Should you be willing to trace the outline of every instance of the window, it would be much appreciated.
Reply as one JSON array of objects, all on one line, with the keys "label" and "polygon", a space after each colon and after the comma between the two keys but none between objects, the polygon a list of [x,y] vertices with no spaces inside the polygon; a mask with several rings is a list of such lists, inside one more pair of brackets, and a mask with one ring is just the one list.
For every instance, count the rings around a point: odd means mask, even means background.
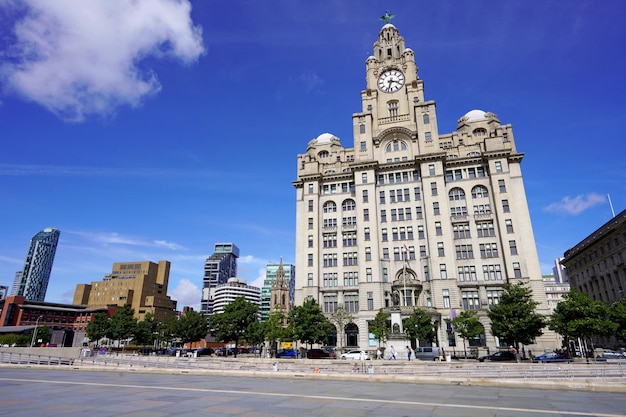
[{"label": "window", "polygon": [[307,259],[308,257],[307,264],[310,267],[314,266],[313,265],[313,254],[308,254],[308,255]]},{"label": "window", "polygon": [[337,211],[337,207],[335,203],[333,201],[329,201],[323,204],[323,212],[326,213],[330,213],[335,212]]},{"label": "window", "polygon": [[351,216],[353,217],[343,217],[342,220],[342,225],[343,227],[350,226],[356,226],[356,216]]},{"label": "window", "polygon": [[325,295],[324,298],[324,312],[327,313],[333,313],[336,311],[338,302],[337,299],[337,295]]},{"label": "window", "polygon": [[442,227],[441,222],[435,222],[435,231],[437,236],[441,236],[443,234],[442,231]]},{"label": "window", "polygon": [[368,190],[363,190],[362,193],[362,199],[363,203],[367,203],[368,201]]},{"label": "window", "polygon": [[387,228],[383,228],[382,227],[381,232],[382,241],[387,241],[388,239],[388,235]]},{"label": "window", "polygon": [[371,247],[366,247],[365,250],[365,260],[367,261],[371,261]]},{"label": "window", "polygon": [[313,286],[313,273],[309,273],[308,276],[308,280],[307,278],[308,284],[308,286],[311,287]]},{"label": "window", "polygon": [[440,264],[440,275],[441,279],[447,279],[447,275],[446,264]]},{"label": "window", "polygon": [[372,268],[366,268],[366,281],[368,282],[372,282],[373,280],[372,272]]},{"label": "window", "polygon": [[435,174],[435,165],[433,164],[429,164],[428,167],[429,171],[429,175],[432,176],[436,175]]},{"label": "window", "polygon": [[325,233],[323,236],[323,247],[326,248],[332,248],[337,247],[337,234],[335,233]]},{"label": "window", "polygon": [[450,308],[450,299],[449,290],[447,289],[442,289],[443,301],[444,308]]},{"label": "window", "polygon": [[503,179],[499,179],[498,181],[499,191],[502,193],[506,193],[506,189],[505,182]]},{"label": "window", "polygon": [[393,241],[397,241],[399,238],[398,232],[398,228],[397,227],[393,227],[392,230],[392,239]]},{"label": "window", "polygon": [[453,235],[454,239],[470,238],[471,237],[470,232],[470,228],[469,223],[461,223],[457,224],[453,224]]},{"label": "window", "polygon": [[480,309],[479,299],[478,295],[478,291],[463,291],[461,292],[463,307],[464,310],[476,310]]},{"label": "window", "polygon": [[324,229],[336,229],[337,225],[337,219],[323,219],[323,225]]},{"label": "window", "polygon": [[311,230],[313,229],[313,218],[308,218],[308,229]]},{"label": "window", "polygon": [[486,281],[502,280],[501,266],[498,264],[494,265],[483,265],[483,279]]},{"label": "window", "polygon": [[358,272],[344,272],[343,277],[344,280],[343,285],[346,286],[358,286]]},{"label": "window", "polygon": [[313,237],[312,235],[308,235],[308,247],[311,248],[313,247]]},{"label": "window", "polygon": [[513,263],[514,277],[517,278],[521,278],[522,276],[520,265],[520,263],[519,262],[515,262]]},{"label": "window", "polygon": [[424,245],[420,245],[420,257],[423,258],[427,257],[426,246]]},{"label": "window", "polygon": [[358,265],[357,258],[357,252],[348,252],[343,254],[343,266],[354,266]]},{"label": "window", "polygon": [[386,210],[381,210],[380,213],[381,222],[386,222],[387,220],[386,214]]},{"label": "window", "polygon": [[369,221],[369,209],[363,209],[363,213],[364,221]]},{"label": "window", "polygon": [[510,212],[510,209],[508,200],[504,199],[502,201],[503,212],[507,213]]},{"label": "window", "polygon": [[472,245],[457,245],[455,246],[456,254],[456,259],[473,259],[473,252]]},{"label": "window", "polygon": [[437,245],[438,252],[438,256],[442,257],[445,256],[444,245],[444,243],[442,242],[438,242]]},{"label": "window", "polygon": [[513,229],[512,220],[510,219],[505,219],[505,224],[507,233],[513,233]]},{"label": "window", "polygon": [[387,248],[383,248],[383,259],[385,260],[389,260],[389,249]]},{"label": "window", "polygon": [[479,222],[481,223],[477,223],[477,236],[480,237],[491,237],[495,236],[495,231],[494,227],[493,222]]},{"label": "window", "polygon": [[313,212],[313,200],[308,200],[308,210],[309,212]]},{"label": "window", "polygon": [[336,267],[337,265],[337,255],[338,254],[335,253],[331,254],[324,254],[323,257],[323,266],[326,267]]},{"label": "window", "polygon": [[390,189],[389,194],[390,203],[395,203],[396,201],[396,199],[395,190],[391,190]]},{"label": "window", "polygon": [[385,204],[385,193],[384,191],[380,191],[379,196],[379,201],[381,204]]},{"label": "window", "polygon": [[323,276],[323,287],[336,287],[338,286],[338,282],[337,273],[324,273]]},{"label": "window", "polygon": [[346,199],[342,204],[342,211],[351,211],[356,210],[356,205],[355,201],[351,199]]},{"label": "window", "polygon": [[418,234],[418,239],[423,239],[425,238],[424,227],[423,225],[419,225],[417,226]]},{"label": "window", "polygon": [[400,253],[400,249],[399,247],[395,247],[393,248],[394,256],[394,260],[397,261],[402,260]]},{"label": "window", "polygon": [[474,214],[477,215],[486,215],[491,214],[490,205],[488,204],[484,204],[480,205],[474,205]]},{"label": "window", "polygon": [[484,198],[488,197],[488,189],[484,186],[480,185],[476,185],[478,186],[473,187],[471,192],[472,196],[472,198]]},{"label": "window", "polygon": [[367,147],[366,148],[366,143],[365,141],[361,141],[360,144],[360,150],[362,151],[366,151]]},{"label": "window", "polygon": [[345,232],[347,233],[343,233],[343,246],[356,246],[357,242],[357,239],[356,232]]},{"label": "window", "polygon": [[423,117],[423,124],[429,124],[429,116],[428,114],[424,114]]},{"label": "window", "polygon": [[454,201],[465,200],[465,192],[460,188],[456,187],[452,189],[451,189],[449,193],[449,199],[450,201]]},{"label": "window", "polygon": [[374,310],[374,303],[373,296],[373,292],[367,292],[367,306],[368,310]]},{"label": "window", "polygon": [[503,292],[502,290],[487,290],[487,297],[489,308],[499,304],[499,299],[501,296]]},{"label": "window", "polygon": [[477,281],[476,271],[475,266],[459,266],[458,269],[458,278],[460,282],[464,282]]},{"label": "window", "polygon": [[416,201],[420,201],[421,199],[421,191],[420,187],[414,187],[414,198]]},{"label": "window", "polygon": [[366,133],[366,128],[365,124],[360,124],[359,127],[359,133],[362,134]]},{"label": "window", "polygon": [[495,161],[495,171],[499,173],[503,171],[502,168],[502,163],[499,161]]},{"label": "window", "polygon": [[429,269],[428,265],[426,265],[423,267],[424,275],[423,273],[425,281],[430,281],[429,274]]},{"label": "window", "polygon": [[478,137],[482,137],[487,135],[486,130],[483,128],[478,128],[473,131],[473,136]]},{"label": "window", "polygon": [[426,142],[430,142],[432,141],[432,137],[431,132],[425,132],[425,140]]},{"label": "window", "polygon": [[388,268],[383,268],[382,270],[382,274],[383,282],[388,282]]},{"label": "window", "polygon": [[416,208],[416,219],[422,219],[423,217],[422,208],[423,207],[419,206],[417,207]]},{"label": "window", "polygon": [[398,116],[398,101],[391,101],[389,102],[388,103],[389,117],[392,118],[394,118]]},{"label": "window", "polygon": [[517,255],[518,253],[517,247],[516,245],[516,241],[514,240],[509,240],[510,254],[513,255]]},{"label": "window", "polygon": [[433,209],[434,215],[439,215],[440,213],[439,204],[438,202],[434,202],[433,205]]},{"label": "window", "polygon": [[434,196],[438,195],[437,189],[437,185],[436,182],[431,182],[431,195]]},{"label": "window", "polygon": [[486,244],[481,244],[479,245],[480,253],[481,258],[487,258],[498,257],[497,243],[488,243]]},{"label": "window", "polygon": [[308,183],[308,192],[309,194],[313,194],[314,192],[314,186],[311,182],[309,185]]}]

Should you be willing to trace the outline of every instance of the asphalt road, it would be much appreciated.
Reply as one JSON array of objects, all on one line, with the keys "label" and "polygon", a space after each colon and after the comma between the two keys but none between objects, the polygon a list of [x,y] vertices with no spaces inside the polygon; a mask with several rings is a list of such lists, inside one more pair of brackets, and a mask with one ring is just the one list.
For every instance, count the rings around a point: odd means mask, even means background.
[{"label": "asphalt road", "polygon": [[615,417],[626,415],[626,394],[591,392],[441,385],[435,386],[398,383],[323,381],[294,378],[290,379],[156,374],[125,372],[105,372],[2,368],[0,372],[0,416],[131,417],[208,416],[293,417],[308,416],[375,417],[435,417],[448,416],[479,417],[500,416],[531,417],[582,416]]}]

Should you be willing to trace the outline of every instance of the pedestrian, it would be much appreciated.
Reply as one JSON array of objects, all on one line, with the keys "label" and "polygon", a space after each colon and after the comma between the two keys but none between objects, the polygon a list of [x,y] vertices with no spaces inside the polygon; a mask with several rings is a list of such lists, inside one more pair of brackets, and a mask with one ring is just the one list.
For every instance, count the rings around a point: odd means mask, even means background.
[{"label": "pedestrian", "polygon": [[408,361],[410,361],[411,360],[412,350],[410,347],[411,346],[406,346],[407,354]]},{"label": "pedestrian", "polygon": [[392,344],[390,347],[389,361],[390,360],[396,360],[396,353],[394,348]]},{"label": "pedestrian", "polygon": [[376,354],[376,359],[381,359],[382,357],[382,353],[380,349],[381,348],[378,348]]},{"label": "pedestrian", "polygon": [[518,352],[516,348],[515,350],[515,347],[511,345],[510,347],[510,351],[513,355],[517,363],[518,362],[519,364],[520,360],[519,354]]},{"label": "pedestrian", "polygon": [[353,373],[357,373],[359,372],[359,368],[357,363],[355,362],[353,366],[352,371]]}]

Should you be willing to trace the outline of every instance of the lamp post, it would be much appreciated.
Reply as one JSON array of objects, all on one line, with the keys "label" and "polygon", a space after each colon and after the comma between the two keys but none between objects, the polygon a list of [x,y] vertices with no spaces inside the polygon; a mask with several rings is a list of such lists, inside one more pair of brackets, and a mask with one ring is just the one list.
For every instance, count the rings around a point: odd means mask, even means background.
[{"label": "lamp post", "polygon": [[36,321],[36,326],[34,331],[33,334],[31,342],[31,348],[33,347],[36,337],[38,328],[38,324],[41,318],[42,320],[43,316],[39,316]]}]

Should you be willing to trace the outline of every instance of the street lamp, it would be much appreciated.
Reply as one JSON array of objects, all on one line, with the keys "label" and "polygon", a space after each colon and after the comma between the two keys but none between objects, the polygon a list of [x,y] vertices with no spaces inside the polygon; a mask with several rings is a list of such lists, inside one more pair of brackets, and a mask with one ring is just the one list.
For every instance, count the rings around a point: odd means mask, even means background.
[{"label": "street lamp", "polygon": [[36,321],[36,326],[34,331],[33,334],[31,342],[31,348],[33,347],[36,337],[38,328],[38,324],[41,318],[42,320],[43,316],[39,316]]}]

